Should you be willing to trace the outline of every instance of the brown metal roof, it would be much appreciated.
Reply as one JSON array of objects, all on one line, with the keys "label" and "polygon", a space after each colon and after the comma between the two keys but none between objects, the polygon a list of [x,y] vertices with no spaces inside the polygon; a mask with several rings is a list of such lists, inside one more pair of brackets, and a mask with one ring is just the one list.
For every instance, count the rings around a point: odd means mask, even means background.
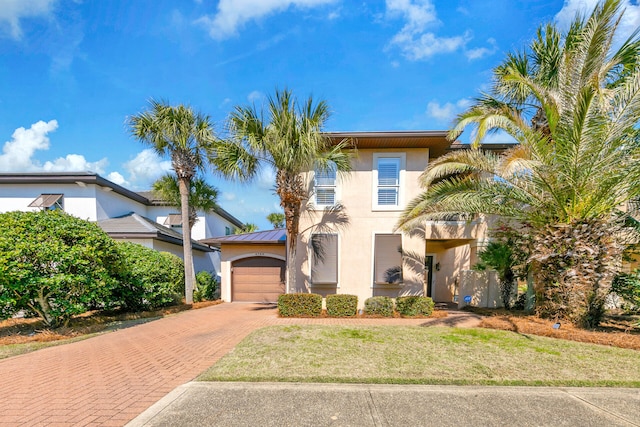
[{"label": "brown metal roof", "polygon": [[198,242],[218,247],[222,244],[271,244],[284,245],[286,241],[286,229],[275,229],[273,230],[261,231],[241,234],[224,236],[202,239]]}]

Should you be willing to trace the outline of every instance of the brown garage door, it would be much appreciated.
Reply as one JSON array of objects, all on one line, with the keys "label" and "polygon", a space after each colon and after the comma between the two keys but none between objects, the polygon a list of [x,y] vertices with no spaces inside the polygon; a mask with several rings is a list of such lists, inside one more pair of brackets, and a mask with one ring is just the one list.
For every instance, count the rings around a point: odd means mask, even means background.
[{"label": "brown garage door", "polygon": [[243,302],[276,302],[279,295],[283,294],[285,290],[284,280],[285,270],[285,262],[281,260],[264,257],[253,257],[236,261],[232,265],[232,301]]}]

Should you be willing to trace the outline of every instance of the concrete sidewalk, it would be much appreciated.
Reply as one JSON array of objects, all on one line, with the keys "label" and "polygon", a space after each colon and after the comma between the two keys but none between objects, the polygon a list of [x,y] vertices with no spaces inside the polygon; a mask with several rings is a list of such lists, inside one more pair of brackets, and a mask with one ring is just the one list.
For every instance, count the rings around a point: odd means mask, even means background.
[{"label": "concrete sidewalk", "polygon": [[456,386],[370,385],[277,383],[223,383],[191,382],[178,387],[131,422],[128,426],[318,426],[501,426],[640,426],[640,389],[601,388],[492,387]]}]

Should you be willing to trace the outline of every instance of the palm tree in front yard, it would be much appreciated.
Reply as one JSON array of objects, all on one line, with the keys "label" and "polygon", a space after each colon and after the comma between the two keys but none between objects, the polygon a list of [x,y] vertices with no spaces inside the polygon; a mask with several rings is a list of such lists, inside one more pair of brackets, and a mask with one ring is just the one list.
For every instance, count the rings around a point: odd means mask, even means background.
[{"label": "palm tree in front yard", "polygon": [[469,125],[476,125],[477,143],[486,133],[499,129],[511,135],[520,145],[500,154],[475,149],[452,152],[432,162],[422,176],[423,193],[407,206],[399,225],[406,228],[429,219],[442,219],[458,214],[494,214],[509,219],[529,235],[533,250],[530,258],[535,280],[538,312],[549,317],[562,318],[584,326],[596,326],[602,315],[605,298],[617,269],[626,238],[625,213],[620,211],[621,206],[640,195],[640,148],[637,127],[640,116],[640,44],[635,34],[616,50],[614,38],[622,13],[620,0],[606,0],[598,4],[587,20],[577,17],[566,34],[562,35],[554,25],[543,25],[527,52],[511,54],[504,63],[495,69],[493,90],[479,98],[474,106],[460,115],[452,137]]},{"label": "palm tree in front yard", "polygon": [[321,131],[329,116],[329,107],[325,101],[315,102],[311,96],[300,105],[289,90],[277,91],[274,97],[269,97],[266,116],[254,107],[236,106],[229,119],[231,136],[227,142],[219,146],[215,155],[211,160],[216,169],[228,177],[246,180],[252,179],[261,167],[273,167],[276,171],[275,193],[280,197],[280,204],[284,211],[287,234],[287,291],[294,289],[296,282],[295,260],[300,216],[304,202],[309,198],[308,189],[301,174],[312,170],[326,171],[334,167],[339,172],[351,171],[350,154],[345,149],[350,148],[350,141],[340,141],[334,145]]},{"label": "palm tree in front yard", "polygon": [[[209,212],[212,211],[218,207],[217,202],[218,190],[209,184],[201,177],[195,177],[191,182],[189,193],[189,227],[192,229],[197,220],[197,211]],[[152,190],[155,196],[173,206],[181,208],[181,196],[179,187],[179,183],[175,175],[170,174],[166,174],[154,182],[152,186]]]},{"label": "palm tree in front yard", "polygon": [[193,292],[195,284],[195,275],[193,261],[191,239],[189,196],[193,181],[199,171],[205,168],[208,156],[214,148],[214,132],[208,116],[195,112],[189,107],[183,105],[171,106],[163,102],[151,100],[149,110],[129,118],[128,123],[132,135],[141,142],[149,146],[159,155],[163,157],[169,157],[178,183],[180,198],[185,276],[185,299],[187,304],[193,304]]}]

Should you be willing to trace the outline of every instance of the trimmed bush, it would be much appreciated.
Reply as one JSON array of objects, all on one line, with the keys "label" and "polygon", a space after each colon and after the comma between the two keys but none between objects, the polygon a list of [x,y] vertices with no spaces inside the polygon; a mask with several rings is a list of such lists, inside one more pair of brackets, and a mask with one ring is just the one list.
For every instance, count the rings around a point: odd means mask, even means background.
[{"label": "trimmed bush", "polygon": [[320,315],[322,310],[322,296],[318,294],[308,293],[293,293],[280,295],[278,299],[278,306],[279,314],[284,317],[290,317],[305,316],[316,317]]},{"label": "trimmed bush", "polygon": [[613,292],[623,299],[623,309],[629,312],[636,312],[640,311],[640,270],[635,269],[632,273],[619,273],[614,279],[612,284],[611,291]]},{"label": "trimmed bush", "polygon": [[331,295],[327,295],[326,300],[327,315],[334,317],[351,317],[356,315],[357,311],[357,301],[358,299],[356,295],[338,294]]},{"label": "trimmed bush", "polygon": [[89,307],[101,307],[107,299],[116,283],[114,275],[118,266],[119,258],[115,243],[97,224],[57,211],[39,211],[35,212],[9,212],[0,214],[0,315],[4,318],[9,317],[22,309],[38,315],[48,327],[57,327],[64,324],[74,315],[85,312]]},{"label": "trimmed bush", "polygon": [[216,300],[220,298],[219,288],[219,284],[216,277],[206,271],[200,271],[196,276],[197,287],[195,291],[193,297],[195,302],[208,301]]},{"label": "trimmed bush", "polygon": [[403,316],[429,316],[433,311],[435,305],[433,301],[430,297],[418,296],[404,296],[396,298],[396,311]]},{"label": "trimmed bush", "polygon": [[365,313],[371,315],[378,315],[386,317],[390,317],[393,316],[394,306],[393,300],[391,298],[384,296],[369,297],[365,302]]},{"label": "trimmed bush", "polygon": [[143,310],[151,310],[178,303],[181,298],[181,292],[184,288],[184,267],[180,258],[167,252],[159,252],[136,243],[126,242],[118,242],[118,250],[121,254],[122,266],[119,279],[121,284],[113,290],[113,304],[119,305],[123,309],[136,311]]}]

